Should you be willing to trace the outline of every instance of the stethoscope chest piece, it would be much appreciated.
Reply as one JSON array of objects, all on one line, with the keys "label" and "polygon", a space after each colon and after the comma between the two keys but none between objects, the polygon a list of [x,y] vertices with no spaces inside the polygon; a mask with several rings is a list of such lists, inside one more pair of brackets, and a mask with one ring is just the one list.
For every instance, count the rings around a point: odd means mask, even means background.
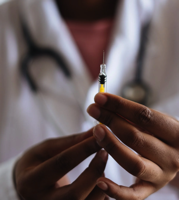
[{"label": "stethoscope chest piece", "polygon": [[136,65],[136,73],[133,81],[130,82],[124,85],[121,92],[122,97],[135,102],[145,105],[147,105],[149,97],[150,91],[149,87],[143,80],[142,76],[143,70],[144,60],[146,53],[146,48],[148,37],[147,38],[149,31],[150,26],[150,22],[149,20],[142,28],[141,37],[140,46],[137,58]]},{"label": "stethoscope chest piece", "polygon": [[130,82],[125,85],[124,86],[122,90],[122,97],[135,102],[145,105],[147,104],[147,102],[149,95],[149,87],[143,82],[139,82],[134,81]]}]

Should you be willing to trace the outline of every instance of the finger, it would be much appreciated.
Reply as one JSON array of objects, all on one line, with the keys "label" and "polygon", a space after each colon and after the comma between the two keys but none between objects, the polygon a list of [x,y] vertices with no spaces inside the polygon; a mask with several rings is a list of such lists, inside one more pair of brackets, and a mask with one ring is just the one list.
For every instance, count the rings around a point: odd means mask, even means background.
[{"label": "finger", "polygon": [[103,191],[98,187],[96,186],[93,190],[85,200],[105,200],[106,194],[103,192],[105,191]]},{"label": "finger", "polygon": [[116,184],[110,180],[105,178],[100,178],[97,183],[97,186],[106,193],[106,194],[115,199],[126,200],[136,200],[141,199],[141,200],[146,198],[150,195],[158,190],[159,188],[152,184],[144,181],[141,181],[136,184],[132,185],[131,187],[127,187],[121,186]]},{"label": "finger", "polygon": [[147,159],[140,156],[135,153],[130,149],[119,141],[104,125],[98,125],[94,130],[94,136],[95,136],[97,140],[99,145],[105,149],[117,162],[117,163],[130,173],[135,176],[143,180],[154,182],[160,182],[163,175],[163,171],[159,166]]},{"label": "finger", "polygon": [[[106,109],[116,113],[126,119],[133,123],[142,128],[144,128],[150,132],[151,132],[156,136],[172,144],[175,144],[177,138],[177,142],[178,140],[178,123],[176,120],[156,111],[148,108],[142,105],[125,99],[118,96],[106,93],[104,94],[98,93],[95,97],[95,101],[98,105],[102,106]],[[172,135],[168,133],[172,130]]]},{"label": "finger", "polygon": [[38,185],[40,180],[41,184],[40,187],[43,187],[47,186],[52,185],[65,175],[68,172],[80,163],[89,156],[94,153],[98,151],[99,151],[100,148],[93,137],[90,138],[66,150],[54,157],[46,161],[30,171],[26,176],[27,176],[27,180],[31,180],[31,181],[34,185],[34,180],[36,180],[36,184]]},{"label": "finger", "polygon": [[[124,119],[120,118],[113,113],[108,112],[110,111],[104,110],[103,113],[102,117],[106,118],[107,116],[111,116],[112,114],[112,117],[108,117],[113,119],[109,125],[109,126],[112,131],[121,141],[134,150],[142,156],[150,160],[160,166],[163,170],[167,169],[171,169],[172,166],[174,168],[173,169],[177,167],[173,162],[171,158],[177,157],[176,153],[172,148],[161,141],[159,139],[152,136],[141,131],[129,123],[124,120]],[[93,133],[96,133],[95,137],[97,138],[100,137],[100,129],[98,132],[97,130]],[[109,132],[105,133],[110,135],[108,135],[109,138],[114,136]],[[94,128],[96,129],[100,128],[100,124]],[[101,128],[105,129],[105,126],[101,126]],[[166,156],[161,156],[161,155],[165,155]],[[105,120],[101,120],[102,122]]]},{"label": "finger", "polygon": [[65,137],[61,137],[57,139],[50,139],[43,142],[41,147],[39,148],[38,153],[41,155],[45,155],[47,159],[48,159],[71,147],[92,136],[93,134],[93,128],[91,128],[91,129],[85,132],[79,134],[75,134],[70,136]]},{"label": "finger", "polygon": [[[108,153],[103,150],[99,151],[92,161],[87,169],[70,185],[64,188],[61,188],[56,191],[55,195],[57,198],[55,199],[59,199],[60,196],[62,200],[63,199],[74,199],[83,200],[87,198],[89,200],[91,200],[90,195],[94,197],[98,197],[97,196],[104,199],[105,195],[103,193],[99,192],[98,194],[99,190],[94,190],[94,192],[91,191],[95,188],[97,179],[103,175],[103,172],[105,168],[108,156],[107,154]],[[91,192],[93,193],[91,194],[90,194]],[[86,197],[88,197],[89,195],[89,198]]]},{"label": "finger", "polygon": [[41,143],[30,149],[26,152],[21,160],[20,164],[18,168],[18,172],[20,173],[25,169],[30,167],[33,166],[33,167],[38,165],[63,151],[69,148],[92,136],[93,134],[93,129],[91,129],[86,132],[81,133],[79,134],[75,134],[70,136],[57,138],[53,139],[49,139]]},{"label": "finger", "polygon": [[[21,180],[20,178],[22,175],[24,178],[24,171],[27,172],[26,169],[31,169],[42,163],[49,159],[55,155],[59,154],[62,151],[70,147],[75,145],[84,140],[92,136],[93,133],[91,128],[89,131],[83,133],[70,136],[62,138],[46,140],[47,141],[43,142],[28,150],[18,162],[18,169],[16,166],[16,177],[19,177],[18,179]],[[24,180],[24,179],[25,178],[21,179]],[[27,175],[28,177],[28,172]]]}]

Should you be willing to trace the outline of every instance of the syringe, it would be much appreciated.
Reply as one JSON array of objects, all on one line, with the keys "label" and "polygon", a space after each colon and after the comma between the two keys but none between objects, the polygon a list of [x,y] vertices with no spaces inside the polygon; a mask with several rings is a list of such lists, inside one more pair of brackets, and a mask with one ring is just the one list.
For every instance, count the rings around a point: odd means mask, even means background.
[{"label": "syringe", "polygon": [[99,92],[106,92],[107,90],[107,78],[106,69],[106,65],[104,60],[105,56],[105,52],[103,50],[103,64],[100,65],[99,81]]}]

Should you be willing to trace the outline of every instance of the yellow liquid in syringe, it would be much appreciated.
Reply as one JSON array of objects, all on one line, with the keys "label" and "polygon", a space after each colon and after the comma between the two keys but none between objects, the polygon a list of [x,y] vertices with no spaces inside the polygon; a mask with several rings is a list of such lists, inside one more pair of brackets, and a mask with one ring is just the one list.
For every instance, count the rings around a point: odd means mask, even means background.
[{"label": "yellow liquid in syringe", "polygon": [[100,93],[105,92],[105,89],[103,84],[100,84],[100,87],[99,92],[102,92]]}]

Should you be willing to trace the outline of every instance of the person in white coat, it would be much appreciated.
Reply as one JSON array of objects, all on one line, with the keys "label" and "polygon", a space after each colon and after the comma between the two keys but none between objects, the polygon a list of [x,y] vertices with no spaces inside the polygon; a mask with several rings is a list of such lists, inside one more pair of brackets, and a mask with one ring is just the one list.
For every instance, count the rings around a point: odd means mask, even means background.
[{"label": "person in white coat", "polygon": [[[83,4],[79,1],[25,0],[17,0],[8,2],[0,6],[0,144],[0,199],[7,200],[14,199],[103,199],[109,197],[116,199],[178,200],[179,199],[177,173],[179,166],[178,137],[179,123],[176,119],[179,115],[178,101],[179,97],[178,77],[179,73],[177,52],[179,47],[177,19],[179,7],[178,1],[161,0],[155,1],[138,0],[104,1],[87,1]],[[93,44],[91,48],[99,50],[107,50],[106,60],[108,81],[107,86],[109,94],[98,94],[95,98],[95,104],[90,105],[98,91],[98,66],[89,67],[89,60],[95,59],[96,51],[89,51],[88,58],[85,53],[85,47],[80,45],[80,41],[73,30],[73,21],[82,21],[90,27],[106,18],[110,20],[108,38],[109,43],[97,44],[104,32],[96,39],[95,43],[87,37],[82,43],[89,39],[89,43]],[[151,109],[119,97],[124,86],[135,78],[136,61],[140,45],[141,28],[151,19],[150,32],[150,39],[148,43],[143,68],[143,78],[152,91],[148,97],[147,104]],[[33,60],[28,69],[38,87],[38,91],[34,92],[31,88],[27,79],[21,73],[22,60],[28,55],[29,46],[23,33],[22,21],[24,21],[35,44],[39,47],[52,49],[59,53],[67,65],[71,75],[69,80],[51,57],[43,56]],[[89,128],[94,126],[94,118],[107,125],[122,142],[141,155],[137,155],[114,137],[104,125],[97,125],[94,130]],[[110,154],[105,171],[106,178],[102,176],[107,160],[107,152],[98,150],[102,147]],[[73,183],[63,187],[65,181],[61,178],[68,173],[68,180]],[[98,151],[99,152],[91,162],[91,157],[83,161],[86,157]],[[176,175],[175,184],[169,183]],[[70,134],[85,132],[74,137]],[[86,110],[89,105],[88,111],[92,118],[87,115]],[[24,153],[29,147],[37,145]],[[46,139],[60,137],[57,139]],[[93,11],[93,15],[88,14]],[[90,162],[89,167],[85,170]]]}]

